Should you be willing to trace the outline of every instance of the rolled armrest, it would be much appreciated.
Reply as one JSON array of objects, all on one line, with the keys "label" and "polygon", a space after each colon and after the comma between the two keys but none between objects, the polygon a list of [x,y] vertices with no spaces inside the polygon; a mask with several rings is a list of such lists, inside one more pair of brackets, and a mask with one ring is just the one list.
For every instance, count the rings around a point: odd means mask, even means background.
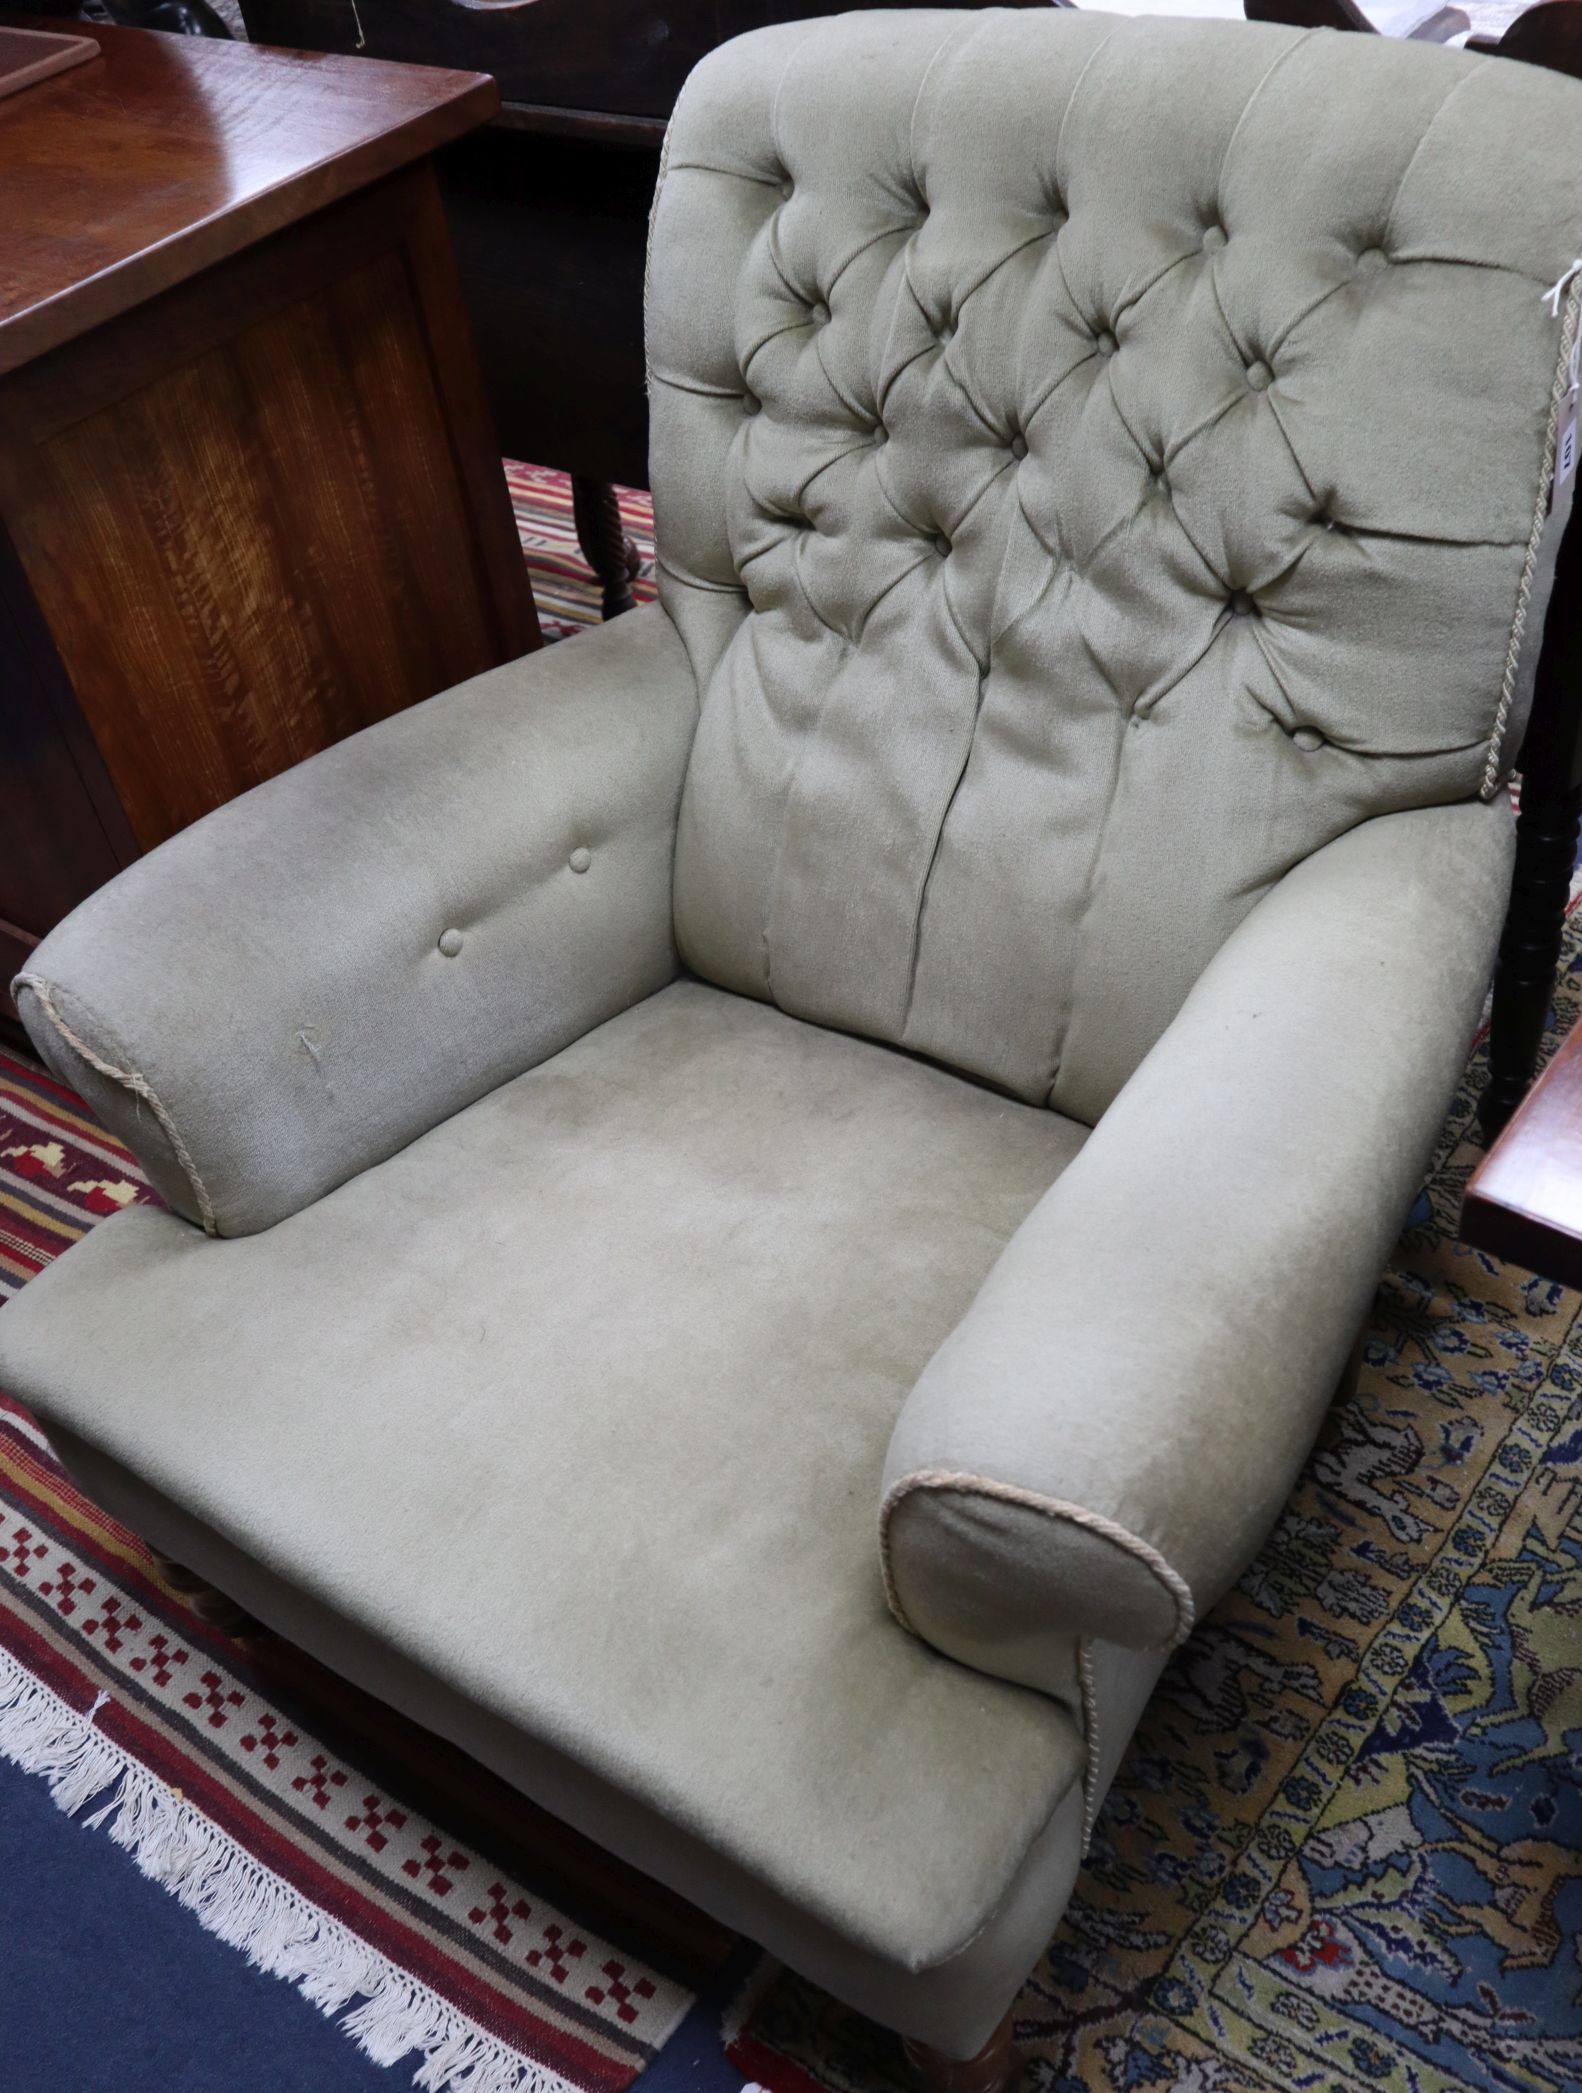
[{"label": "rolled armrest", "polygon": [[997,1261],[974,1303],[920,1377],[895,1428],[885,1472],[880,1532],[889,1598],[898,1618],[943,1651],[984,1671],[1039,1687],[1063,1681],[1070,1635],[1147,1648],[1177,1641],[1240,1574],[1276,1518],[1320,1423],[1459,1079],[1488,978],[1510,882],[1513,824],[1505,804],[1420,810],[1372,819],[1299,865],[1258,903],[1203,974],[1179,1014]]},{"label": "rolled armrest", "polygon": [[214,1234],[252,1233],[299,1209],[672,978],[671,872],[676,814],[698,703],[693,672],[667,615],[655,607],[489,673],[364,731],[220,809],[130,867],[43,940],[15,987],[19,1009],[44,1059],[139,1156],[164,1199]]}]

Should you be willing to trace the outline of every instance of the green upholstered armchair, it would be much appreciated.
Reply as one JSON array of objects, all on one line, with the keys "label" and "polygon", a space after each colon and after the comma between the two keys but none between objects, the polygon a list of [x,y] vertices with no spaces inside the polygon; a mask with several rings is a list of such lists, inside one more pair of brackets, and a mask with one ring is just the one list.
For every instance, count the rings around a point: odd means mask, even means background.
[{"label": "green upholstered armchair", "polygon": [[1582,235],[1582,88],[1437,48],[1238,25],[1049,12],[862,14],[751,34],[707,59],[681,98],[653,219],[648,315],[662,604],[403,713],[208,817],[91,899],[41,946],[18,996],[42,1054],[138,1152],[168,1202],[101,1225],[0,1316],[0,1376],[45,1422],[87,1491],[259,1617],[912,2041],[936,2075],[991,2040],[1067,1900],[1095,1811],[1165,1657],[1247,1564],[1309,1447],[1453,1089],[1487,982],[1512,864],[1507,780],[1552,558],[1551,480],[1578,290],[1562,285]]}]

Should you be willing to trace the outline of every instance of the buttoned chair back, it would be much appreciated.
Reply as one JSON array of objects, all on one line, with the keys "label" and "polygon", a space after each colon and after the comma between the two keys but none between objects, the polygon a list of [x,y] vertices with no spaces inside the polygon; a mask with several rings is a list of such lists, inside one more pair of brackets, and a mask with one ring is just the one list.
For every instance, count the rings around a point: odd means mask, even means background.
[{"label": "buttoned chair back", "polygon": [[1543,297],[1582,237],[1582,155],[1552,152],[1572,123],[1572,84],[1427,48],[1244,25],[1049,11],[856,16],[765,31],[708,59],[691,78],[672,125],[651,236],[648,330],[660,585],[704,691],[679,828],[674,907],[682,954],[700,975],[800,1016],[906,1047],[1090,1122],[1104,1110],[1238,920],[1295,863],[1372,814],[1499,792],[1517,744],[1555,532],[1544,526],[1577,287]]}]

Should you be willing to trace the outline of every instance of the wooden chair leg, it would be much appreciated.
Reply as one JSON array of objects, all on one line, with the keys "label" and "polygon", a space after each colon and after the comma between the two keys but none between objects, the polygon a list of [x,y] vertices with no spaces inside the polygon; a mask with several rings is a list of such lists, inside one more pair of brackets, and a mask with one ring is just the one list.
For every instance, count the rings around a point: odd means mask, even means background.
[{"label": "wooden chair leg", "polygon": [[162,1581],[183,1597],[194,1612],[211,1625],[235,1641],[267,1633],[259,1622],[234,1601],[213,1587],[200,1575],[150,1547],[153,1563]]},{"label": "wooden chair leg", "polygon": [[1010,2082],[1017,2064],[1012,2042],[1012,2016],[1008,2013],[979,2052],[969,2059],[957,2060],[913,2040],[904,2040],[905,2055],[920,2086],[928,2093],[1000,2093]]},{"label": "wooden chair leg", "polygon": [[603,596],[603,617],[607,620],[635,608],[630,586],[642,564],[635,546],[624,533],[614,489],[609,483],[573,475],[572,482],[574,521],[580,548],[601,585]]},{"label": "wooden chair leg", "polygon": [[1541,796],[1525,780],[1518,819],[1515,875],[1495,973],[1488,1052],[1489,1075],[1479,1114],[1483,1138],[1490,1143],[1509,1120],[1533,1079],[1551,998],[1582,814],[1582,786],[1557,797]]}]

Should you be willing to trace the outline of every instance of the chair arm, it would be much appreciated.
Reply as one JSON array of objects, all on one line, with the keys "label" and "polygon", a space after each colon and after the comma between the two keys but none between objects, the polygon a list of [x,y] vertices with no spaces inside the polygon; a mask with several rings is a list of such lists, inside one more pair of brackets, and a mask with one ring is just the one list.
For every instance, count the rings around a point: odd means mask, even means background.
[{"label": "chair arm", "polygon": [[15,986],[19,1010],[46,1061],[139,1156],[164,1199],[213,1234],[246,1235],[301,1208],[665,983],[675,972],[670,877],[676,816],[697,710],[695,676],[667,614],[655,607],[488,673],[358,734],[226,805],[140,860],[77,909],[41,943]]},{"label": "chair arm", "polygon": [[1513,836],[1509,806],[1465,804],[1375,817],[1295,867],[1245,917],[1070,1165],[1007,1245],[973,1304],[919,1378],[896,1424],[885,1471],[880,1540],[890,1601],[898,1619],[944,1652],[997,1676],[1047,1688],[1067,1677],[1072,1634],[1148,1649],[1176,1642],[1240,1574],[1275,1521],[1319,1426],[1456,1087],[1483,999],[1510,884]]}]

